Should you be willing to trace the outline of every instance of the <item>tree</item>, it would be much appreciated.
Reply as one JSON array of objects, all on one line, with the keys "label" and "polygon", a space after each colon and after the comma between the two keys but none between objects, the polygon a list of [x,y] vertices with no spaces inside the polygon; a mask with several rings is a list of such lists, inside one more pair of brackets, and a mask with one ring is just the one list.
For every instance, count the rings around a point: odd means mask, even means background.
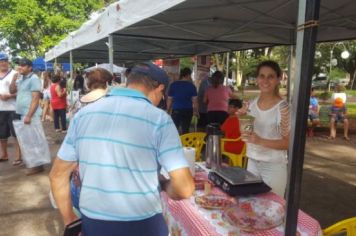
[{"label": "tree", "polygon": [[337,48],[337,52],[336,50],[335,55],[337,58],[338,64],[340,65],[339,68],[341,68],[347,72],[350,76],[350,80],[348,86],[351,89],[355,90],[356,88],[356,39],[351,41],[344,42],[344,44],[346,49],[350,54],[349,58],[345,59],[341,59],[341,54],[344,49],[342,46]]},{"label": "tree", "polygon": [[[317,44],[316,51],[316,55],[319,54],[315,59],[314,68],[314,74],[318,74],[322,72],[328,74],[333,79],[334,79],[342,74],[342,71],[347,72],[350,76],[350,81],[348,87],[352,89],[356,89],[356,83],[355,79],[356,73],[356,40],[352,40],[350,41],[339,42],[321,43]],[[331,49],[333,52],[333,58],[337,60],[337,64],[332,66],[331,76],[330,74],[330,53]],[[350,54],[349,58],[345,59],[341,58],[341,53],[346,49]]]},{"label": "tree", "polygon": [[114,0],[0,0],[0,13],[1,17],[0,26],[0,35],[7,39],[8,43],[13,55],[17,55],[26,56],[32,58],[36,56],[43,56],[46,51],[55,45],[70,32],[78,28],[84,21],[88,19],[91,13],[96,10],[100,9]]}]

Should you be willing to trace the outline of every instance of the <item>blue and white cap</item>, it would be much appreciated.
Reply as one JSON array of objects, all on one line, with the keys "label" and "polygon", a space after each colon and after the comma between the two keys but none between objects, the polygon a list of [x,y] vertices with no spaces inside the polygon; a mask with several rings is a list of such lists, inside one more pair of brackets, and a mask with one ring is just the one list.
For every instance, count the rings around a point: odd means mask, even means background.
[{"label": "blue and white cap", "polygon": [[6,60],[7,62],[8,58],[8,55],[4,52],[0,52],[0,60]]}]

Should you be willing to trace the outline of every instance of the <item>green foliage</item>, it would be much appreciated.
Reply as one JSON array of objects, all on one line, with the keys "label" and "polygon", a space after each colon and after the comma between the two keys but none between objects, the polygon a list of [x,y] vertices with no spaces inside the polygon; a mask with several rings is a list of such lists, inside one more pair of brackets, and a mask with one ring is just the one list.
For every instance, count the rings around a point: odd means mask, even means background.
[{"label": "green foliage", "polygon": [[336,80],[341,78],[345,78],[346,77],[346,73],[345,71],[338,68],[334,69],[336,70],[332,70],[331,77],[332,80]]},{"label": "green foliage", "polygon": [[333,93],[326,91],[324,91],[320,93],[316,93],[316,97],[320,98],[321,100],[325,101],[331,98],[332,94]]},{"label": "green foliage", "polygon": [[101,8],[114,0],[25,0],[0,0],[0,13],[1,17],[0,26],[0,35],[8,40],[8,45],[12,51],[12,54],[30,57],[43,56],[44,52],[55,45],[70,32],[78,28],[83,22],[87,20],[92,12]]},{"label": "green foliage", "polygon": [[192,59],[192,57],[186,57],[184,58],[180,58],[180,69],[187,68],[189,68],[193,70],[194,62]]},{"label": "green foliage", "polygon": [[[330,68],[331,50],[332,52],[332,58],[337,60],[337,65],[332,65],[331,70],[331,79],[338,78],[343,78],[346,76],[339,73],[346,72],[350,74],[350,78],[353,78],[356,71],[356,40],[349,40],[351,41],[320,43],[316,45],[316,55],[318,54],[320,55],[315,57],[314,66],[314,74],[323,73],[330,75]],[[346,50],[350,53],[349,58],[345,59],[341,58],[341,53]],[[349,85],[353,84],[351,79]],[[356,83],[354,83],[355,88],[356,87]]]}]

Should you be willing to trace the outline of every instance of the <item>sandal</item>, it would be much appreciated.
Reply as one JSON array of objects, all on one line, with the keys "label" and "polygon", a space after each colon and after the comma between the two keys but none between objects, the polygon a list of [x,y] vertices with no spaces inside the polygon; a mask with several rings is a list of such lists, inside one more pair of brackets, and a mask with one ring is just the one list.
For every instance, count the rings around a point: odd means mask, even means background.
[{"label": "sandal", "polygon": [[9,160],[8,158],[0,158],[0,162],[5,162]]},{"label": "sandal", "polygon": [[14,166],[18,166],[22,164],[24,162],[21,160],[16,160],[12,162],[13,167]]},{"label": "sandal", "polygon": [[350,138],[345,136],[342,138],[347,141],[350,141]]}]

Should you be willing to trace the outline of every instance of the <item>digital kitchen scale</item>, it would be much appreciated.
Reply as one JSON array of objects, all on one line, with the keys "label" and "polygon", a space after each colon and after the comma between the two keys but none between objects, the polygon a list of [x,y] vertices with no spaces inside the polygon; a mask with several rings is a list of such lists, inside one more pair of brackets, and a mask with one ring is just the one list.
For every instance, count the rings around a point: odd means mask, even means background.
[{"label": "digital kitchen scale", "polygon": [[270,191],[272,189],[264,183],[261,177],[257,176],[250,172],[242,168],[238,167],[220,167],[215,169],[214,169],[209,172],[209,178],[216,186],[220,188],[225,192],[232,196],[242,196],[246,195],[262,193]]}]

